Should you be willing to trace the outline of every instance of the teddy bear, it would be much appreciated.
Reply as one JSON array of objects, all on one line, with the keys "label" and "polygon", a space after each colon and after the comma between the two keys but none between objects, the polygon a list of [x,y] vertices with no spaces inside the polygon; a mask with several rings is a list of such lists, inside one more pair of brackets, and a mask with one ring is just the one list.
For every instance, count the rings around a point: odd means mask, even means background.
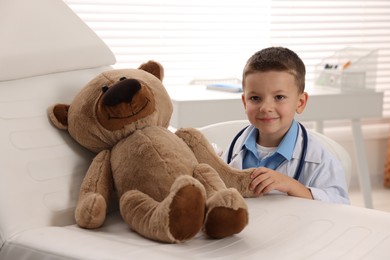
[{"label": "teddy bear", "polygon": [[254,196],[249,187],[251,170],[237,170],[230,167],[217,156],[210,144],[200,131],[194,128],[182,128],[175,132],[168,128],[173,108],[171,100],[162,82],[164,75],[164,67],[156,61],[149,61],[134,69],[112,69],[101,73],[84,86],[69,104],[56,104],[49,108],[48,115],[51,122],[56,128],[67,131],[75,141],[95,154],[80,187],[79,196],[75,210],[75,220],[80,227],[91,229],[101,227],[104,223],[112,196],[117,198],[118,208],[124,221],[131,229],[147,239],[169,243],[178,243],[191,239],[201,230],[208,238],[220,239],[242,232],[248,222],[248,209],[244,197]]}]

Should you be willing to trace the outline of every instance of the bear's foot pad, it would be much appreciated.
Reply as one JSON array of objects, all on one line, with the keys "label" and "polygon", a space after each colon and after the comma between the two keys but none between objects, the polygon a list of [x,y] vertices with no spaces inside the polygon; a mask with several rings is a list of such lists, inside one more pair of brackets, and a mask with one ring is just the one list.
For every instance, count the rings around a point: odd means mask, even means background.
[{"label": "bear's foot pad", "polygon": [[221,207],[216,207],[210,211],[207,218],[207,222],[205,224],[205,232],[209,237],[219,239],[227,237],[241,232],[248,223],[248,213],[246,209],[240,208],[236,210],[231,208]]},{"label": "bear's foot pad", "polygon": [[175,195],[170,206],[169,220],[170,224],[170,232],[176,240],[181,241],[187,240],[191,238],[197,234],[201,229],[203,225],[206,205],[204,195],[200,189],[193,185],[189,185],[181,188]]}]

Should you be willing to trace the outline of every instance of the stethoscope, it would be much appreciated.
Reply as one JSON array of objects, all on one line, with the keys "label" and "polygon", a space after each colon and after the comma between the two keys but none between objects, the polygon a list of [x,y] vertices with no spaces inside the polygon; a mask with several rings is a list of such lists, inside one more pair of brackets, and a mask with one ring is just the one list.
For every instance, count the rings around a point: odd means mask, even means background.
[{"label": "stethoscope", "polygon": [[[307,132],[304,126],[300,123],[298,124],[300,125],[303,135],[303,146],[302,148],[300,160],[295,173],[294,175],[294,179],[298,181],[302,171],[306,155],[308,139]],[[228,151],[227,162],[229,165],[232,159],[233,149],[237,140],[242,134],[249,126],[246,126],[246,127],[239,131],[235,137],[233,139]]]}]

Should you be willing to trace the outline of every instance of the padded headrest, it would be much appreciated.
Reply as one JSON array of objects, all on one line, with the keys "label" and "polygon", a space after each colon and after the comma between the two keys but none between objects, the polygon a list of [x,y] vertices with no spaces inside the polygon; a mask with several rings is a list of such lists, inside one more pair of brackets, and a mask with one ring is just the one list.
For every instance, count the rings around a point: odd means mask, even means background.
[{"label": "padded headrest", "polygon": [[62,0],[1,0],[0,17],[0,81],[4,81],[73,70],[84,69],[115,64],[115,58],[112,52],[106,45]]}]

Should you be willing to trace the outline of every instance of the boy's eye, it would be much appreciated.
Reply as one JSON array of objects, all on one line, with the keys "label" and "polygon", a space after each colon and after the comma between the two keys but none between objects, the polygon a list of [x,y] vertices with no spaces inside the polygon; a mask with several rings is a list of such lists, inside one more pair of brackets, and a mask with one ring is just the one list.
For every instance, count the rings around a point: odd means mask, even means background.
[{"label": "boy's eye", "polygon": [[279,101],[284,99],[286,97],[282,95],[278,95],[274,98]]},{"label": "boy's eye", "polygon": [[259,101],[260,99],[260,97],[256,96],[251,96],[250,99],[252,101]]}]

